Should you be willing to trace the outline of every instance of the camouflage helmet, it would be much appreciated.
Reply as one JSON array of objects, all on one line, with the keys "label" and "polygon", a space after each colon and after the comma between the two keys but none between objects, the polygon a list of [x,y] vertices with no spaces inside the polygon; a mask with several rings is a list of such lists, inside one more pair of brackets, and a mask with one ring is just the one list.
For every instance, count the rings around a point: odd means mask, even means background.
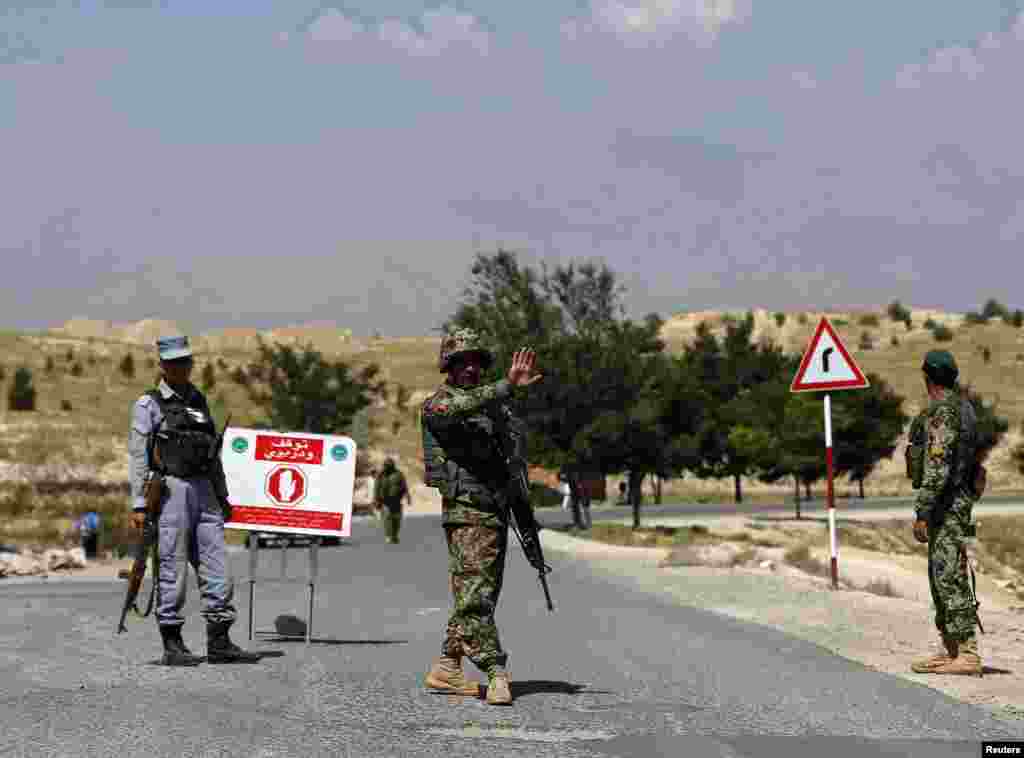
[{"label": "camouflage helmet", "polygon": [[457,328],[447,334],[442,338],[439,359],[439,369],[441,373],[445,373],[449,370],[452,358],[468,353],[476,353],[481,356],[484,370],[488,368],[493,362],[493,354],[484,346],[482,338],[475,330],[468,328]]},{"label": "camouflage helmet", "polygon": [[959,375],[959,371],[954,356],[947,350],[931,350],[925,356],[922,369],[926,376],[935,384],[945,387],[953,387]]}]

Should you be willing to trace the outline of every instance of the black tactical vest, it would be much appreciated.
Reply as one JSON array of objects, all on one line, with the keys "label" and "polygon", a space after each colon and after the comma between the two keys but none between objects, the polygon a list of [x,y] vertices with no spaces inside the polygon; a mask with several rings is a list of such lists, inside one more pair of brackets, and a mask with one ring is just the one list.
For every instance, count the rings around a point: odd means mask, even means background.
[{"label": "black tactical vest", "polygon": [[502,436],[506,431],[501,413],[478,413],[467,418],[459,425],[442,433],[434,433],[421,417],[421,426],[425,466],[424,481],[427,486],[436,487],[443,497],[464,498],[483,503],[492,502],[505,487],[509,476],[502,449]]},{"label": "black tactical vest", "polygon": [[154,467],[169,475],[181,478],[188,478],[210,475],[214,461],[216,438],[216,429],[205,407],[189,406],[178,397],[164,398],[158,390],[147,392],[160,405],[163,420],[155,431],[152,441]]}]

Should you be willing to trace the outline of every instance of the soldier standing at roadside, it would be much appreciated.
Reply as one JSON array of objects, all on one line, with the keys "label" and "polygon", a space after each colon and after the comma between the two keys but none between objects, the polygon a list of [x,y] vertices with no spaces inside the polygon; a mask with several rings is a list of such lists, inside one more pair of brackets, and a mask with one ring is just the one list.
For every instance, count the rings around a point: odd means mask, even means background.
[{"label": "soldier standing at roadside", "polygon": [[972,509],[984,487],[984,469],[977,464],[977,421],[973,406],[957,389],[958,369],[953,355],[947,351],[935,350],[927,353],[922,366],[926,388],[930,402],[926,410],[914,421],[907,453],[908,472],[919,491],[913,529],[916,540],[928,544],[928,569],[936,623],[943,646],[937,655],[914,662],[910,668],[918,673],[982,675],[983,668],[974,627],[979,626],[976,599],[968,574],[967,540],[974,536],[975,526],[972,522]]},{"label": "soldier standing at roadside", "polygon": [[196,573],[207,623],[207,663],[257,662],[260,654],[243,651],[231,642],[227,632],[237,616],[232,601],[234,584],[228,570],[223,523],[231,518],[225,477],[216,445],[216,431],[205,396],[190,382],[193,360],[187,336],[164,337],[157,341],[161,372],[159,386],[141,396],[134,405],[129,440],[129,464],[134,526],[141,531],[145,520],[144,484],[153,476],[163,476],[164,488],[158,531],[157,619],[164,646],[163,664],[171,666],[192,666],[202,662],[184,644],[181,633],[186,592],[187,566],[191,563]]},{"label": "soldier standing at roadside", "polygon": [[515,389],[529,386],[541,378],[535,371],[535,353],[524,349],[515,353],[506,378],[492,384],[480,385],[481,373],[493,363],[493,354],[484,348],[478,335],[470,329],[459,329],[442,338],[439,367],[448,379],[422,406],[422,421],[426,484],[438,488],[442,496],[443,521],[449,552],[449,574],[454,603],[442,645],[441,655],[426,676],[425,684],[431,691],[478,696],[478,684],[463,677],[462,658],[467,656],[488,678],[486,702],[497,705],[512,704],[512,695],[506,666],[507,655],[501,646],[494,616],[502,585],[509,526],[504,510],[509,473],[502,442],[511,413],[506,404]]}]

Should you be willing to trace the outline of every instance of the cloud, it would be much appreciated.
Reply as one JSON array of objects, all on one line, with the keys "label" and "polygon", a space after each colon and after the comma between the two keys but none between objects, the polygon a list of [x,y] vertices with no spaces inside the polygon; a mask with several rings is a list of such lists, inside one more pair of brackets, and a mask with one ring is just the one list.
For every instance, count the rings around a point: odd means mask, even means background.
[{"label": "cloud", "polygon": [[469,14],[459,12],[447,5],[439,9],[425,11],[421,19],[422,33],[406,22],[395,19],[388,19],[381,23],[379,30],[380,38],[397,48],[416,56],[433,56],[440,55],[451,47],[464,45],[483,55],[487,55],[490,44],[490,35],[480,24],[477,18]]},{"label": "cloud", "polygon": [[356,21],[351,20],[340,11],[334,8],[329,8],[311,23],[308,30],[308,38],[315,42],[349,42],[365,32],[363,25]]},{"label": "cloud", "polygon": [[567,21],[562,26],[563,34],[573,42],[588,34],[610,33],[629,44],[645,45],[653,40],[662,40],[681,32],[690,36],[699,42],[714,42],[726,25],[739,23],[749,17],[750,7],[747,0],[627,0],[592,0],[588,14],[581,18]]},{"label": "cloud", "polygon": [[443,6],[437,9],[424,11],[415,25],[400,18],[387,18],[372,28],[350,18],[337,9],[330,8],[314,20],[308,29],[308,39],[317,42],[350,42],[371,35],[377,40],[394,49],[416,57],[435,57],[455,48],[470,49],[481,55],[487,55],[490,45],[490,35],[475,16],[461,12],[449,6]]}]

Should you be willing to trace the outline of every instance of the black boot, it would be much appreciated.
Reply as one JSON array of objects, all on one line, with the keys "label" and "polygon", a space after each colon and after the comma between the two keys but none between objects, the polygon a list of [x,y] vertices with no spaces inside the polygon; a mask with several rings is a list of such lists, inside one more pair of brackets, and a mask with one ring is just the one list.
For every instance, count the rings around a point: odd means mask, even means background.
[{"label": "black boot", "polygon": [[202,658],[192,655],[181,638],[181,626],[161,625],[160,630],[163,641],[164,653],[161,663],[167,666],[195,666],[202,662]]},{"label": "black boot", "polygon": [[228,636],[229,622],[207,622],[207,663],[256,663],[260,661],[262,656],[258,653],[245,651],[234,644]]}]

